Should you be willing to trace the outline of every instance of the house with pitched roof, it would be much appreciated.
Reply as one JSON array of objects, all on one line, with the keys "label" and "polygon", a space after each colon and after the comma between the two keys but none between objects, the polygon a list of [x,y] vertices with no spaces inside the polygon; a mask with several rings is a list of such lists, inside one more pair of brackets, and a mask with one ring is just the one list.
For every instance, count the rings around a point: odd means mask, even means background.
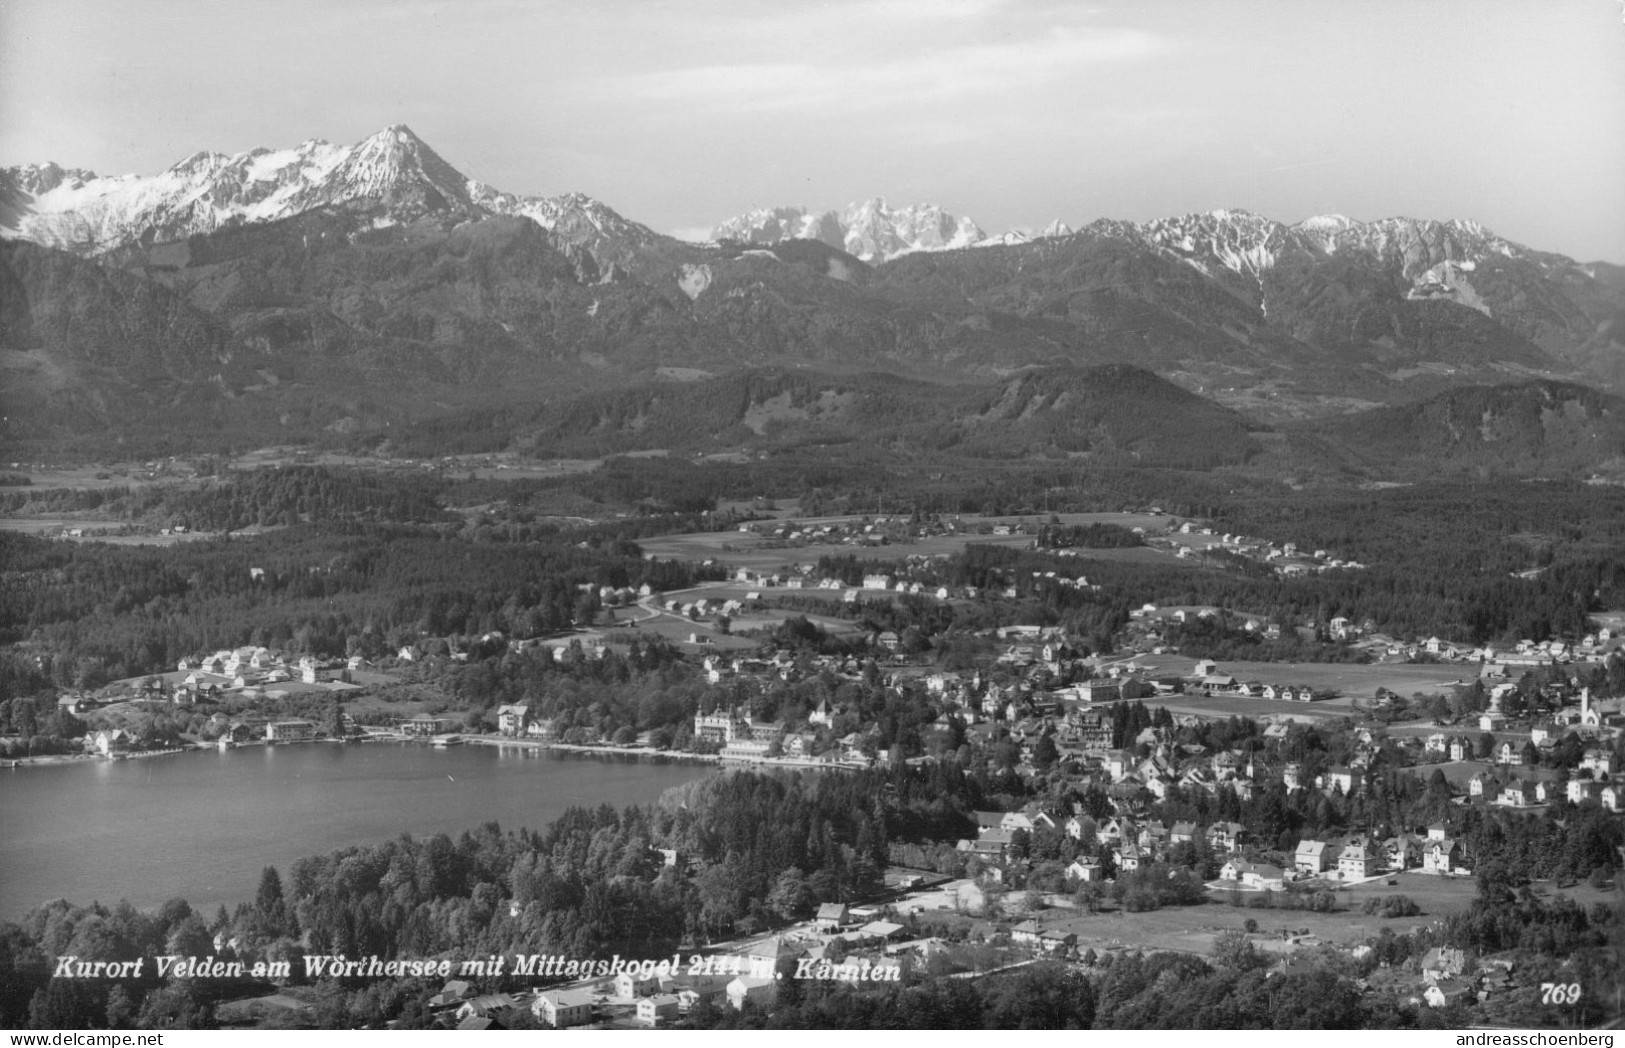
[{"label": "house with pitched roof", "polygon": [[778,983],[773,977],[758,977],[740,976],[731,981],[726,988],[726,995],[732,1007],[736,1010],[741,1010],[747,1002],[763,1005],[771,1004],[776,998]]},{"label": "house with pitched roof", "polygon": [[1340,876],[1345,881],[1369,878],[1376,873],[1380,856],[1379,849],[1363,838],[1355,838],[1346,843],[1337,856],[1337,869]]},{"label": "house with pitched roof", "polygon": [[835,902],[821,904],[814,920],[814,928],[821,933],[832,933],[838,931],[851,922],[850,912],[846,904]]},{"label": "house with pitched roof", "polygon": [[1427,873],[1450,874],[1463,860],[1463,848],[1459,841],[1448,838],[1427,840],[1422,849],[1422,871]]},{"label": "house with pitched roof", "polygon": [[498,707],[498,724],[500,733],[505,736],[516,737],[526,735],[530,722],[530,706],[526,704],[511,704]]},{"label": "house with pitched roof", "polygon": [[636,1006],[637,1021],[645,1025],[654,1026],[664,1022],[674,1021],[678,1018],[680,1010],[679,998],[672,994],[657,994],[639,999]]},{"label": "house with pitched roof", "polygon": [[591,1022],[593,1017],[594,993],[588,989],[561,989],[548,991],[538,994],[532,1006],[533,1013],[537,1018],[558,1029],[581,1025]]},{"label": "house with pitched roof", "polygon": [[1327,847],[1326,842],[1315,840],[1300,840],[1294,858],[1294,867],[1298,872],[1314,875],[1324,873],[1327,868]]}]

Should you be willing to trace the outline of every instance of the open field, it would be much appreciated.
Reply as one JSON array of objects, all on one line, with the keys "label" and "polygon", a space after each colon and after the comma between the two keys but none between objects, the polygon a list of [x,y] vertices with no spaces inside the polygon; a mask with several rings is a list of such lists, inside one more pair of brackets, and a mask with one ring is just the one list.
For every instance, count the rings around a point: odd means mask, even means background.
[{"label": "open field", "polygon": [[1611,610],[1592,614],[1589,618],[1590,623],[1595,626],[1610,629],[1617,633],[1625,628],[1625,610]]},{"label": "open field", "polygon": [[[459,477],[471,474],[481,479],[515,480],[548,478],[591,471],[601,465],[603,459],[534,459],[510,453],[475,454],[422,460],[377,458],[372,456],[356,456],[327,452],[314,452],[294,447],[270,447],[246,453],[231,461],[231,466],[237,470],[294,465],[313,465],[397,472],[424,472],[440,468]],[[641,452],[632,455],[663,455],[665,452]]]},{"label": "open field", "polygon": [[[660,611],[641,606],[612,609],[610,614],[611,624],[604,627],[606,631],[624,628],[641,630],[678,642],[687,641],[691,633],[706,637],[720,649],[739,649],[757,646],[760,642],[754,633],[773,629],[788,619],[802,617],[832,634],[853,633],[859,628],[852,622],[841,618],[793,609],[766,608],[732,615],[729,634],[720,633],[713,618],[695,622],[675,613]],[[753,591],[745,587],[708,587],[674,592],[660,595],[660,601],[675,600],[687,602],[703,598],[713,600],[743,599],[744,594]]]},{"label": "open field", "polygon": [[[1293,935],[1310,935],[1326,943],[1349,945],[1377,935],[1386,926],[1401,934],[1471,908],[1477,890],[1472,878],[1445,878],[1412,872],[1397,875],[1398,885],[1388,886],[1383,879],[1335,892],[1340,910],[1328,914],[1303,910],[1261,909],[1230,905],[1227,892],[1214,892],[1208,904],[1189,907],[1170,907],[1135,914],[1116,911],[1092,914],[1058,908],[1036,916],[1046,929],[1057,928],[1077,934],[1079,950],[1114,947],[1174,950],[1209,955],[1215,938],[1224,931],[1243,931],[1249,918],[1258,922],[1257,939],[1265,949],[1288,951],[1294,948],[1283,940],[1283,929]],[[1366,897],[1405,894],[1422,907],[1422,916],[1388,920],[1360,913]],[[1244,902],[1253,893],[1239,893]]]},{"label": "open field", "polygon": [[1307,703],[1237,696],[1208,697],[1198,694],[1150,697],[1142,700],[1149,709],[1164,707],[1174,714],[1188,714],[1200,717],[1215,718],[1239,717],[1257,719],[1269,717],[1302,720],[1336,719],[1350,716],[1353,711],[1348,706],[1322,702]]},{"label": "open field", "polygon": [[[1302,910],[1260,909],[1230,905],[1226,892],[1214,893],[1213,901],[1196,907],[1172,907],[1141,913],[1116,912],[1092,914],[1056,909],[1037,916],[1045,928],[1058,927],[1078,935],[1078,950],[1112,947],[1176,950],[1208,955],[1218,934],[1230,930],[1243,931],[1248,918],[1259,922],[1255,941],[1270,952],[1289,952],[1297,947],[1283,939],[1283,930],[1295,936],[1305,934],[1334,945],[1351,945],[1377,935],[1386,927],[1402,934],[1471,909],[1476,899],[1476,882],[1470,877],[1441,877],[1413,871],[1395,875],[1398,884],[1388,885],[1385,878],[1335,892],[1341,910],[1321,914]],[[1398,894],[1411,898],[1423,911],[1418,917],[1386,919],[1361,913],[1365,899]],[[1560,891],[1583,907],[1612,896],[1580,882]],[[1559,892],[1551,882],[1537,882],[1531,886],[1536,895],[1548,900]]]},{"label": "open field", "polygon": [[909,556],[949,556],[976,542],[1022,548],[1032,545],[1032,537],[1023,535],[999,536],[969,534],[933,536],[911,542],[901,541],[880,545],[836,543],[813,543],[789,545],[757,535],[733,531],[662,536],[639,540],[639,544],[647,555],[691,561],[715,559],[731,566],[769,572],[790,565],[815,562],[822,556],[851,556],[870,561],[896,560]]},{"label": "open field", "polygon": [[1165,565],[1172,563],[1182,564],[1193,570],[1222,570],[1217,566],[1198,559],[1181,560],[1173,553],[1165,549],[1149,546],[1136,546],[1117,548],[1079,548],[1077,559]]},{"label": "open field", "polygon": [[[1033,536],[1022,534],[998,536],[967,531],[956,534],[924,537],[914,541],[893,541],[883,545],[836,543],[799,543],[791,545],[749,532],[731,531],[657,536],[639,541],[648,555],[695,561],[717,559],[733,566],[761,570],[802,563],[810,563],[825,555],[852,555],[864,560],[894,560],[909,556],[950,556],[975,543],[1021,548],[1032,546]],[[1057,514],[1063,524],[1107,523],[1129,528],[1159,529],[1166,527],[1170,518],[1128,513]],[[1148,548],[1082,550],[1079,557],[1164,563],[1172,559],[1171,554]],[[1037,524],[1049,517],[1005,517],[957,517],[960,527],[975,528],[984,524]],[[795,522],[802,525],[847,524],[865,520],[858,516],[797,518]]]},{"label": "open field", "polygon": [[30,491],[58,489],[93,490],[112,488],[140,488],[158,485],[173,486],[178,485],[197,486],[190,467],[180,466],[174,469],[149,470],[141,463],[122,463],[115,465],[99,465],[31,468],[24,464],[10,471],[26,475],[30,480],[30,485],[7,490],[26,494]]},{"label": "open field", "polygon": [[[126,527],[127,522],[96,518],[0,518],[0,531],[10,531],[37,536],[56,536],[65,529],[84,529],[88,532]],[[98,542],[123,546],[166,546],[218,537],[219,533],[199,531],[165,535],[155,532],[140,532],[122,535],[86,534],[78,537],[64,536],[64,541],[81,542]]]},{"label": "open field", "polygon": [[[1307,685],[1319,691],[1335,692],[1337,697],[1307,705],[1317,708],[1332,706],[1348,707],[1354,700],[1370,700],[1380,687],[1404,696],[1419,692],[1437,692],[1457,683],[1465,683],[1463,667],[1449,665],[1394,663],[1377,664],[1222,661],[1217,666],[1218,674],[1233,676],[1240,680],[1282,685]],[[1190,675],[1193,671],[1197,660],[1179,655],[1139,656],[1134,662],[1153,675]],[[1305,703],[1285,703],[1287,707],[1305,708]]]},{"label": "open field", "polygon": [[[1464,736],[1476,742],[1479,736],[1484,733],[1478,726],[1476,721],[1459,723],[1448,727],[1437,726],[1428,721],[1423,722],[1388,726],[1388,732],[1390,736],[1402,738],[1415,737],[1425,738],[1437,733],[1442,733],[1448,736]],[[1531,740],[1529,731],[1508,730],[1489,733],[1497,744],[1503,741],[1511,741],[1518,745]]]},{"label": "open field", "polygon": [[[603,632],[636,633],[657,636],[674,643],[686,643],[692,634],[702,637],[719,650],[742,650],[756,647],[759,643],[758,639],[720,633],[713,623],[689,621],[677,615],[662,613],[650,617],[644,609],[636,609],[636,613],[628,614],[633,609],[620,609],[613,617],[613,623],[602,626]],[[742,627],[742,620],[736,619],[733,627],[736,631]]]},{"label": "open field", "polygon": [[64,529],[79,528],[92,529],[121,527],[124,522],[103,518],[59,518],[0,518],[0,531],[10,531],[33,535],[58,532]]}]

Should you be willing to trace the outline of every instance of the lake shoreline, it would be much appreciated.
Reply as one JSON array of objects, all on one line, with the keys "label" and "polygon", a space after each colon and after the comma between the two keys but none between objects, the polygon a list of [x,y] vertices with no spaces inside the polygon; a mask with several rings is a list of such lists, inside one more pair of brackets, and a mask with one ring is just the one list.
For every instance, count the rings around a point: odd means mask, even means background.
[{"label": "lake shoreline", "polygon": [[[462,744],[549,751],[580,756],[645,759],[658,763],[681,763],[690,762],[717,765],[723,763],[720,755],[656,749],[651,747],[629,747],[609,745],[573,744],[500,736],[462,735]],[[59,754],[0,760],[0,768],[14,770],[35,767],[56,767],[80,764],[110,763],[130,759],[142,759],[198,752],[213,752],[222,750],[217,744],[200,742],[189,746],[153,751],[127,751],[114,756],[99,753]],[[366,735],[344,739],[329,738],[269,741],[258,740],[232,744],[224,750],[251,749],[272,746],[348,743],[354,744],[403,743],[431,745],[431,739],[393,733]]]},{"label": "lake shoreline", "polygon": [[627,747],[608,745],[572,744],[502,736],[470,735],[462,737],[466,743],[473,745],[535,749],[586,756],[602,756],[646,758],[659,763],[672,762],[693,762],[718,764],[722,761],[718,755],[656,749],[651,747]]},{"label": "lake shoreline", "polygon": [[[0,919],[14,920],[57,897],[83,904],[126,898],[140,910],[177,896],[209,911],[253,898],[257,875],[268,865],[286,872],[294,862],[400,836],[457,835],[496,823],[508,830],[542,831],[570,808],[646,806],[657,802],[665,791],[717,773],[715,761],[680,761],[640,754],[576,752],[529,746],[291,745],[191,748],[191,759],[134,761],[78,756],[51,762],[59,773],[0,775],[8,804],[0,807],[0,830],[9,840],[0,860]],[[93,839],[106,862],[84,862],[84,839]]]}]

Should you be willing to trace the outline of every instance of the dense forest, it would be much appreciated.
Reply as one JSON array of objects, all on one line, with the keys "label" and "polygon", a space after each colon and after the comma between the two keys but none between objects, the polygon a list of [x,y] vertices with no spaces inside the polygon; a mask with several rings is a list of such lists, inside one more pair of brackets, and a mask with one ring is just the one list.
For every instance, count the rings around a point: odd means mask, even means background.
[{"label": "dense forest", "polygon": [[470,543],[401,525],[336,524],[285,529],[251,538],[202,540],[161,548],[49,542],[12,533],[0,533],[0,641],[8,642],[2,699],[47,686],[97,687],[110,680],[173,669],[181,657],[248,643],[323,656],[379,656],[426,638],[479,638],[494,631],[516,639],[548,635],[595,618],[600,586],[677,588],[694,585],[706,573],[678,562],[645,559],[636,545],[612,530],[585,530],[523,545]]}]

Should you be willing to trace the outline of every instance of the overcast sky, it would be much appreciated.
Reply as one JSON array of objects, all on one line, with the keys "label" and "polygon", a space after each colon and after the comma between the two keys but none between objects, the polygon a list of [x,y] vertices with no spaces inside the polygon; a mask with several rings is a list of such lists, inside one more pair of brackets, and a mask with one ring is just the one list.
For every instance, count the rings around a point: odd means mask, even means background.
[{"label": "overcast sky", "polygon": [[155,172],[199,148],[230,153],[318,138],[349,144],[391,123],[406,123],[462,172],[514,193],[583,191],[653,228],[688,236],[754,206],[838,207],[865,198],[936,203],[992,232],[1105,217],[1139,219],[1236,206],[1290,222],[1318,213],[1476,219],[1505,237],[1543,249],[1625,263],[1625,23],[1620,0],[1084,0],[686,0],[274,0],[0,0],[0,165],[51,160],[104,173]]}]

